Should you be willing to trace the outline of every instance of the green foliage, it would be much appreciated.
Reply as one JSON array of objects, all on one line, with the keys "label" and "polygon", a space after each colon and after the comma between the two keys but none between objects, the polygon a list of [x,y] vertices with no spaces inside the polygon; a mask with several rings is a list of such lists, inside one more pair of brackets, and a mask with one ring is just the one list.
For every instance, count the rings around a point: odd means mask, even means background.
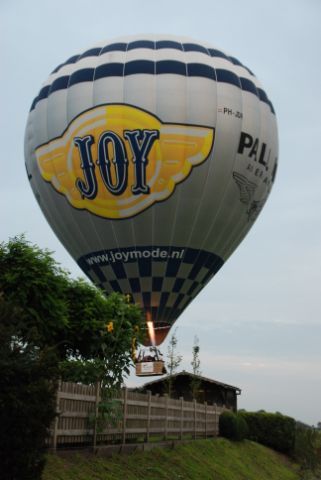
[{"label": "green foliage", "polygon": [[249,429],[247,438],[272,448],[280,452],[289,454],[293,452],[295,441],[295,421],[292,417],[285,416],[280,413],[269,413],[262,411],[258,412],[244,412],[240,413],[246,421]]},{"label": "green foliage", "polygon": [[[72,309],[70,316],[69,329],[66,336],[72,357],[61,363],[61,368],[63,379],[71,381],[78,381],[89,384],[99,381],[102,387],[114,388],[119,389],[123,381],[124,375],[129,374],[129,368],[132,363],[132,353],[133,339],[140,340],[143,330],[141,311],[138,306],[128,303],[123,295],[113,293],[106,298],[102,293],[81,281],[71,281],[72,298],[70,302]],[[84,306],[85,316],[83,313],[82,306]],[[79,302],[76,307],[78,298]]]},{"label": "green foliage", "polygon": [[3,292],[5,299],[20,310],[19,322],[16,320],[16,333],[22,340],[27,342],[32,341],[41,347],[45,345],[57,343],[61,331],[67,327],[68,319],[68,310],[64,293],[67,283],[67,274],[54,261],[49,252],[27,242],[24,237],[20,236],[12,239],[7,243],[0,244],[0,292]]},{"label": "green foliage", "polygon": [[313,428],[309,428],[301,425],[297,425],[295,435],[295,443],[293,455],[296,461],[298,461],[304,470],[316,471],[316,470],[321,468],[321,432]]},{"label": "green foliage", "polygon": [[248,429],[247,424],[243,416],[235,413],[231,411],[225,411],[220,415],[219,420],[219,429],[220,435],[230,440],[241,441],[245,439],[248,433]]},{"label": "green foliage", "polygon": [[[68,313],[69,321],[66,340],[74,356],[79,354],[85,358],[89,358],[98,357],[102,358],[106,356],[107,351],[109,356],[112,352],[118,351],[131,350],[131,343],[134,336],[139,337],[137,330],[141,331],[142,323],[142,316],[140,308],[136,305],[127,302],[124,296],[114,293],[106,297],[101,291],[82,280],[70,280],[66,292],[66,300],[68,307]],[[111,322],[113,323],[112,331],[108,332],[107,325]]]},{"label": "green foliage", "polygon": [[[106,298],[100,291],[81,280],[72,280],[65,271],[56,264],[49,252],[27,242],[22,235],[0,245],[0,340],[1,344],[0,365],[0,404],[3,417],[0,433],[0,443],[9,480],[37,480],[43,466],[42,451],[54,414],[56,383],[58,377],[88,383],[99,382],[110,394],[120,387],[132,361],[133,342],[139,341],[142,330],[142,316],[139,308],[127,302],[123,295],[113,294]],[[108,404],[103,397],[99,412],[107,412]],[[10,456],[5,446],[11,447]]]},{"label": "green foliage", "polygon": [[[0,245],[0,291],[5,299],[19,310],[19,316],[15,316],[15,337],[23,343],[32,343],[39,348],[52,348],[61,364],[61,371],[66,378],[93,383],[99,377],[107,384],[120,386],[124,375],[128,374],[131,361],[133,339],[140,340],[142,329],[142,316],[139,307],[127,302],[123,296],[115,293],[106,298],[103,293],[83,280],[71,280],[65,271],[58,266],[49,252],[27,242],[24,237],[20,236]],[[112,326],[108,331],[108,324]]]},{"label": "green foliage", "polygon": [[0,454],[1,480],[40,480],[45,460],[43,448],[48,434],[48,428],[55,416],[56,369],[56,358],[51,349],[45,348],[41,350],[31,342],[23,344],[15,335],[15,325],[19,320],[21,311],[4,299],[2,294],[0,300],[0,408]]},{"label": "green foliage", "polygon": [[99,389],[101,400],[99,403],[97,412],[93,412],[93,413],[89,415],[89,425],[96,428],[98,433],[102,432],[105,428],[115,428],[120,426],[120,423],[123,417],[123,403],[117,398],[113,398],[120,393],[109,388],[108,389]]}]

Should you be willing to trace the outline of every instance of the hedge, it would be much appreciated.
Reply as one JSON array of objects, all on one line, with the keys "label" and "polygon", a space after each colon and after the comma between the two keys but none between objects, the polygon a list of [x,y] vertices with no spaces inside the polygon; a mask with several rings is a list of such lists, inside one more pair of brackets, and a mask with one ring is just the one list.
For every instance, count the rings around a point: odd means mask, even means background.
[{"label": "hedge", "polygon": [[243,411],[239,413],[245,420],[248,426],[247,438],[286,454],[290,454],[294,451],[296,430],[296,421],[292,418],[278,413],[256,412],[245,412]]},{"label": "hedge", "polygon": [[219,429],[220,435],[231,440],[240,441],[246,438],[248,432],[248,428],[244,417],[229,411],[225,411],[220,415],[219,420]]}]

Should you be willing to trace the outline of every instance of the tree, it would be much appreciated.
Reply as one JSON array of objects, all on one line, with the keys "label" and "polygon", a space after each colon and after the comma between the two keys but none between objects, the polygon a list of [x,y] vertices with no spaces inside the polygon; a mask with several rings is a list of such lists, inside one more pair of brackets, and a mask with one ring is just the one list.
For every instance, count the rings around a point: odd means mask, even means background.
[{"label": "tree", "polygon": [[199,339],[196,335],[194,338],[194,343],[192,353],[192,360],[191,364],[193,373],[194,376],[191,379],[191,387],[192,395],[193,399],[198,400],[199,398],[199,391],[201,383],[201,379],[198,377],[201,375],[200,364],[199,351],[200,353],[199,340]]},{"label": "tree", "polygon": [[43,448],[48,435],[48,429],[55,416],[55,403],[56,381],[58,375],[56,359],[52,349],[45,347],[40,349],[31,341],[23,343],[17,333],[22,311],[4,299],[4,295],[0,294],[0,426],[0,451],[1,479],[6,480],[35,480],[40,479],[44,464]]},{"label": "tree", "polygon": [[[139,337],[137,331],[142,325],[142,315],[138,306],[127,302],[124,296],[114,293],[107,298],[101,291],[81,279],[73,280],[53,259],[50,252],[29,244],[24,237],[20,236],[0,245],[0,292],[3,292],[4,299],[20,311],[15,323],[17,337],[23,342],[32,342],[40,348],[49,346],[54,349],[58,359],[63,360],[74,358],[86,360],[92,360],[96,358],[105,358],[107,349],[109,354],[113,351],[113,368],[116,368],[115,359],[118,353],[125,356],[119,363],[119,372],[128,371],[133,336]],[[106,327],[111,321],[113,325],[113,335]]]},{"label": "tree", "polygon": [[178,341],[177,336],[177,328],[175,330],[170,338],[167,351],[167,367],[168,371],[167,382],[167,392],[169,396],[171,396],[172,390],[173,380],[173,376],[176,372],[182,360],[182,356],[177,353],[177,345]]},{"label": "tree", "polygon": [[81,280],[73,280],[54,260],[49,252],[27,242],[22,235],[0,245],[0,401],[2,420],[0,434],[0,463],[6,465],[4,480],[40,480],[44,462],[43,449],[45,440],[55,412],[55,395],[58,377],[62,375],[66,379],[83,380],[90,383],[98,382],[111,390],[118,388],[129,371],[133,342],[141,336],[142,316],[138,306],[128,303],[123,295],[113,294],[106,298],[102,292]]},{"label": "tree", "polygon": [[67,293],[69,301],[69,329],[65,338],[69,356],[63,364],[64,375],[72,379],[89,383],[101,382],[101,386],[118,389],[122,384],[124,376],[129,374],[129,368],[132,363],[132,355],[133,339],[141,340],[142,324],[142,316],[140,308],[136,305],[127,302],[125,297],[117,293],[113,293],[106,298],[100,291],[81,280],[71,281]]},{"label": "tree", "polygon": [[62,339],[68,323],[68,305],[66,301],[65,294],[68,283],[67,273],[56,263],[47,250],[41,250],[38,246],[30,245],[23,236],[10,239],[8,243],[0,244],[0,289],[3,293],[6,302],[10,302],[15,308],[19,308],[19,319],[15,318],[16,334],[23,342],[33,342],[41,348],[45,345],[57,345]]}]

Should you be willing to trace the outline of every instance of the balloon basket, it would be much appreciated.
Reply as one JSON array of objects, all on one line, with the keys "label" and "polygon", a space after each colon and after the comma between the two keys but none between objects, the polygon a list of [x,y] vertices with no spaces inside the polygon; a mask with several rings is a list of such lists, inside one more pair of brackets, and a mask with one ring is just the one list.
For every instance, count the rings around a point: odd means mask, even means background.
[{"label": "balloon basket", "polygon": [[136,372],[136,376],[159,376],[163,375],[167,373],[165,366],[165,362],[162,359],[162,354],[157,348],[152,346],[147,351],[142,349],[139,353],[137,358],[135,362]]},{"label": "balloon basket", "polygon": [[141,377],[146,376],[160,376],[165,374],[166,372],[165,363],[162,361],[150,361],[148,362],[142,362],[136,363],[136,375]]}]

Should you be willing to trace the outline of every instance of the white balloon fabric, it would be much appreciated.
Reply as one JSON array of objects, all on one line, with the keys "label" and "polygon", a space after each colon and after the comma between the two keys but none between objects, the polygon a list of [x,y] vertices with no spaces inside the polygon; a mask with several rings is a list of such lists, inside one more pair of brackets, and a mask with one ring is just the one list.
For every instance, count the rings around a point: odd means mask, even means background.
[{"label": "white balloon fabric", "polygon": [[46,218],[60,240],[88,277],[108,294],[114,291],[131,294],[135,302],[140,304],[156,329],[156,343],[160,344],[177,318],[221,267],[250,229],[266,201],[276,175],[278,148],[276,119],[272,104],[253,73],[233,57],[209,45],[186,38],[154,35],[143,35],[104,42],[69,59],[53,71],[32,104],[26,128],[25,147],[26,168],[32,189]]}]

